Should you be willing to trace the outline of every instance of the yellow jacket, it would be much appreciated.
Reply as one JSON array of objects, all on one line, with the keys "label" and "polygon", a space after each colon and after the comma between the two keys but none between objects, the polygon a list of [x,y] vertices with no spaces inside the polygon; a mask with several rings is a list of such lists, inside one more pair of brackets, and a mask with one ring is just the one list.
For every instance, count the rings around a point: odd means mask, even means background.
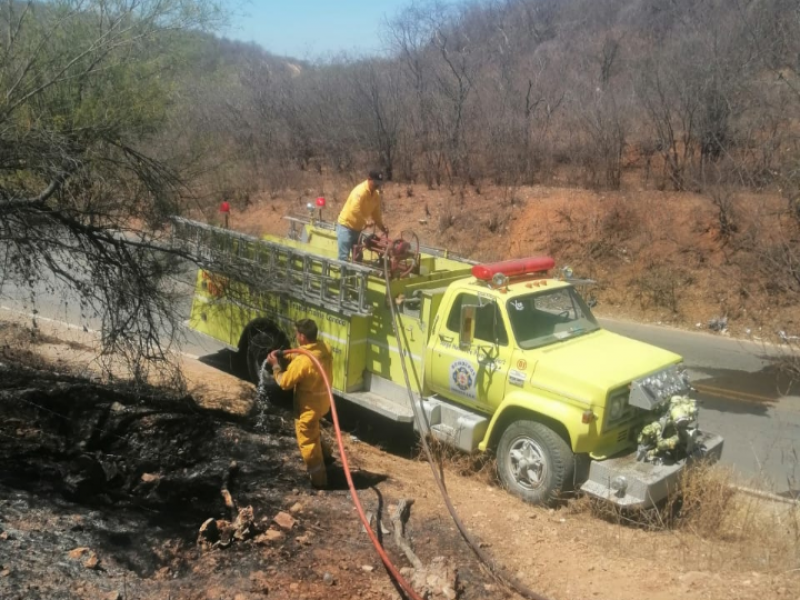
[{"label": "yellow jacket", "polygon": [[379,189],[370,193],[368,185],[368,180],[366,180],[355,187],[351,192],[338,218],[338,223],[355,231],[361,231],[367,226],[367,221],[371,219],[377,227],[383,228],[381,212],[381,198]]},{"label": "yellow jacket", "polygon": [[[322,418],[330,409],[330,403],[324,381],[310,358],[301,354],[287,356],[290,360],[287,370],[276,375],[276,381],[283,390],[295,389],[294,401],[295,409],[298,415],[307,410],[311,410],[318,414],[318,418]],[[324,368],[330,382],[332,383],[332,365],[333,361],[330,346],[323,341],[319,340],[315,342],[300,347],[310,352],[318,359]]]}]

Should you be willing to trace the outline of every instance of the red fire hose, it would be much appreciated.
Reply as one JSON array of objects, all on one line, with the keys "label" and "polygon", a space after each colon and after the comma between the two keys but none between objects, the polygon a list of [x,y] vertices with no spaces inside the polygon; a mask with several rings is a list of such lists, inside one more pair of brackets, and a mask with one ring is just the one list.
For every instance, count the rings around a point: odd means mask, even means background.
[{"label": "red fire hose", "polygon": [[[414,600],[422,600],[391,562],[372,529],[365,515],[353,483],[341,435],[340,427],[331,386],[323,367],[314,355],[303,349],[284,350],[284,354],[301,354],[308,356],[323,378],[331,405],[331,411],[341,460],[350,491],[361,521],[382,561],[394,579],[409,595]],[[527,600],[548,600],[545,597],[528,588],[514,577],[509,575],[492,560],[472,537],[457,514],[440,476],[435,467],[433,457],[425,435],[421,434],[421,439],[433,475],[449,513],[462,536],[481,562],[496,579]],[[401,358],[401,364],[405,379],[410,402],[416,420],[419,426],[422,421],[414,400],[407,368],[403,355],[398,317],[394,303],[390,301],[393,329],[395,333]],[[387,292],[391,289],[388,251],[384,255],[384,276]]]},{"label": "red fire hose", "polygon": [[365,514],[353,482],[343,442],[336,408],[330,382],[324,369],[318,359],[309,351],[299,348],[286,350],[283,354],[301,354],[307,356],[312,362],[322,377],[330,400],[331,411],[340,457],[351,495],[361,521],[383,563],[394,579],[408,594],[414,600],[423,600],[402,576],[390,560],[374,532]]}]

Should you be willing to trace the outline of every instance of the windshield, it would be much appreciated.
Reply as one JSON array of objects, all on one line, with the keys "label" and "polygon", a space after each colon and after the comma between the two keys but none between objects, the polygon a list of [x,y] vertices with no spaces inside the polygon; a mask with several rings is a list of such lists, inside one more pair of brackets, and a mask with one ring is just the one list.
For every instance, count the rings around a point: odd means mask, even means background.
[{"label": "windshield", "polygon": [[595,318],[579,294],[571,286],[516,298],[509,300],[507,304],[507,310],[512,329],[519,345],[523,349],[535,348],[595,331],[600,328]]}]

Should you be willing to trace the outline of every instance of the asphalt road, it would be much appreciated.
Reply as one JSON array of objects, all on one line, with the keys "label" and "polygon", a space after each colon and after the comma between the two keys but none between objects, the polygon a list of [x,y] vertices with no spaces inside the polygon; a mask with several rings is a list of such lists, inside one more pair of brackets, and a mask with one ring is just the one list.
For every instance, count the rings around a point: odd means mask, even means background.
[{"label": "asphalt road", "polygon": [[[683,356],[701,401],[700,421],[702,428],[722,434],[725,440],[722,463],[733,467],[744,485],[795,497],[800,491],[800,386],[797,382],[793,387],[779,377],[772,365],[774,359],[782,353],[782,348],[754,342],[731,339],[721,335],[686,331],[601,318],[602,325],[612,331],[671,350]],[[102,326],[98,318],[81,310],[77,303],[69,301],[70,291],[51,281],[50,289],[43,287],[32,297],[30,292],[7,286],[0,293],[0,309],[16,311],[27,314],[36,311],[37,318],[50,319],[96,330]],[[221,344],[186,330],[181,343],[184,352],[214,361],[212,356],[224,348]],[[188,317],[191,298],[191,287],[186,285],[186,301],[178,308]]]},{"label": "asphalt road", "polygon": [[690,332],[657,326],[605,319],[601,319],[603,326],[614,332],[671,350],[683,356],[697,392],[696,397],[701,401],[700,424],[702,428],[721,434],[725,440],[722,463],[733,467],[742,478],[742,484],[751,487],[770,490],[778,494],[796,497],[800,491],[800,382],[791,383],[772,366],[777,358],[788,351],[785,347],[733,339],[717,334]]}]

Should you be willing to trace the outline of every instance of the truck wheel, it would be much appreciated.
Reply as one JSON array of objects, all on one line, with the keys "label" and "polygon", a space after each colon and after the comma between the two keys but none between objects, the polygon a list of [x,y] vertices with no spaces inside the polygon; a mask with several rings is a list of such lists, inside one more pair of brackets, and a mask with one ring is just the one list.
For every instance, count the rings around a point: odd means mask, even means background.
[{"label": "truck wheel", "polygon": [[526,501],[535,504],[551,504],[571,482],[574,465],[573,454],[569,446],[562,437],[543,424],[535,421],[516,421],[505,430],[500,440],[497,456],[498,474],[504,486],[511,492]]},{"label": "truck wheel", "polygon": [[[257,329],[250,333],[247,343],[245,356],[249,380],[258,385],[259,379],[259,372],[264,361],[270,352],[281,347],[279,336],[271,332]],[[269,376],[271,385],[276,385],[271,377],[271,371],[269,368],[267,374]]]}]

